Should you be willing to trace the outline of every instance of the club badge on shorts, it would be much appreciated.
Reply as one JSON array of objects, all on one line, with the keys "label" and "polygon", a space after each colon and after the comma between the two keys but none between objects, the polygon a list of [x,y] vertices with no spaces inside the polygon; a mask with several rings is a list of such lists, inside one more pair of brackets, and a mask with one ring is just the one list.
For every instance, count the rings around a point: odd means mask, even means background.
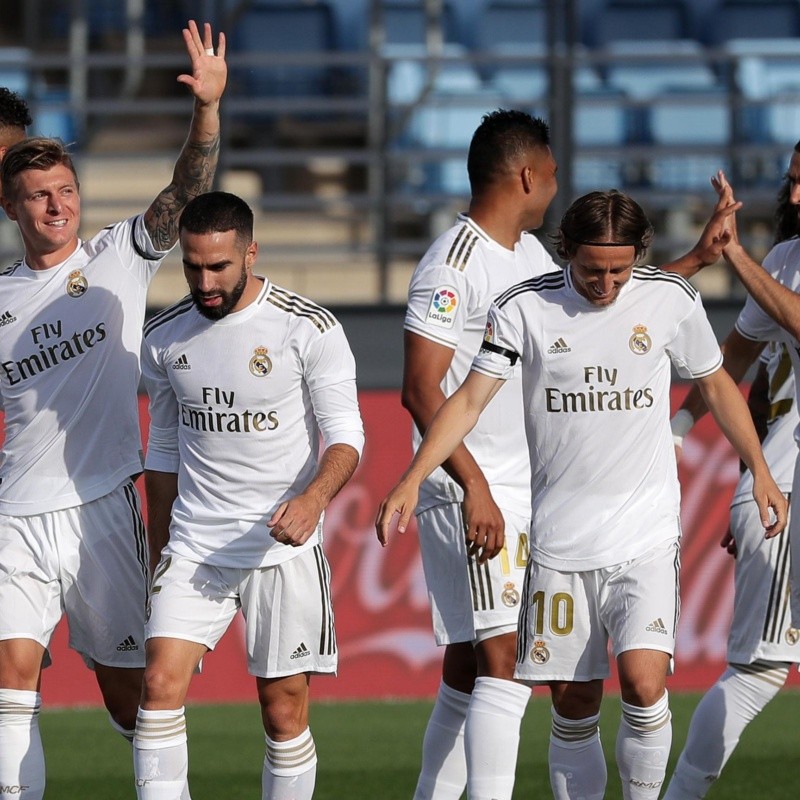
[{"label": "club badge on shorts", "polygon": [[549,651],[545,645],[544,641],[536,640],[530,654],[530,657],[533,662],[540,665],[544,664],[549,660],[550,656]]},{"label": "club badge on shorts", "polygon": [[641,324],[638,324],[633,327],[633,333],[629,340],[629,347],[634,354],[643,355],[649,352],[652,346],[652,341],[647,332],[647,327]]},{"label": "club badge on shorts", "polygon": [[82,296],[88,290],[88,281],[80,270],[74,270],[69,274],[66,285],[66,292],[70,297],[77,298]]},{"label": "club badge on shorts", "polygon": [[249,370],[251,374],[257,377],[264,377],[270,374],[272,370],[272,362],[268,355],[268,348],[261,346],[254,348],[254,354],[249,363]]},{"label": "club badge on shorts", "polygon": [[789,627],[785,633],[785,639],[788,644],[794,646],[800,639],[800,629]]},{"label": "club badge on shorts", "polygon": [[520,598],[519,592],[517,591],[513,582],[508,582],[504,584],[504,590],[501,595],[502,602],[508,607],[513,607],[519,604]]}]

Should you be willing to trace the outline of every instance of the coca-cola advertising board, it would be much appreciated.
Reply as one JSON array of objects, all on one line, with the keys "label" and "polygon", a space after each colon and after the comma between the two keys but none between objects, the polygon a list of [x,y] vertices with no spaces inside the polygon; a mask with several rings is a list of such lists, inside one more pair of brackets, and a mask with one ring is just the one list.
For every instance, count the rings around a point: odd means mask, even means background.
[{"label": "coca-cola advertising board", "polygon": [[[441,650],[434,645],[415,525],[403,536],[394,532],[389,546],[382,548],[375,537],[374,520],[378,504],[408,464],[411,456],[409,415],[400,407],[398,391],[365,391],[359,394],[368,443],[356,474],[329,507],[326,515],[325,550],[332,569],[333,593],[340,659],[338,676],[314,678],[311,689],[315,698],[433,697],[440,679]],[[738,459],[711,419],[706,416],[686,440],[679,472],[683,492],[682,521],[681,615],[674,676],[670,680],[670,690],[704,689],[724,670],[727,632],[733,604],[732,559],[717,544],[728,526],[728,504],[739,473]],[[217,701],[254,699],[254,682],[245,669],[242,619],[238,617],[216,650],[205,658],[202,673],[194,678],[189,701]],[[99,704],[97,688],[78,656],[68,650],[65,626],[59,626],[52,644],[53,666],[44,672],[43,699],[51,705]],[[681,384],[673,389],[673,406],[677,406],[687,390]],[[141,399],[142,431],[147,431],[146,401]]]}]

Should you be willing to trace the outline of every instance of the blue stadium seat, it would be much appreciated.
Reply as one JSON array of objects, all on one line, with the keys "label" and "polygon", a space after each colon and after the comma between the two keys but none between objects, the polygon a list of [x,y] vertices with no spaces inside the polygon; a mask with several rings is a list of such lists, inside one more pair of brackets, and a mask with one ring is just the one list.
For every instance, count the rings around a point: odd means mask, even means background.
[{"label": "blue stadium seat", "polygon": [[[237,25],[231,33],[231,50],[239,54],[253,53],[278,54],[306,54],[329,51],[333,45],[333,13],[328,4],[319,0],[309,2],[275,2],[263,3],[249,8],[239,17]],[[248,95],[259,97],[324,94],[328,87],[328,69],[322,64],[251,64],[240,68],[241,81]]]},{"label": "blue stadium seat", "polygon": [[[390,44],[417,44],[424,43],[426,38],[426,15],[424,5],[417,0],[381,0],[386,42]],[[454,0],[444,0],[442,11],[442,32],[444,41],[463,44],[464,33],[457,10],[458,6]]]},{"label": "blue stadium seat", "polygon": [[469,63],[467,49],[457,44],[444,44],[441,54],[446,59],[438,63],[424,60],[430,55],[424,45],[414,44],[385,45],[384,52],[389,64],[387,83],[387,96],[390,104],[409,104],[419,100],[426,85],[430,74],[432,78],[432,89],[439,92],[452,93],[479,91],[482,87],[481,79],[474,67]]},{"label": "blue stadium seat", "polygon": [[781,38],[773,39],[731,39],[724,48],[735,58],[737,85],[745,102],[743,117],[750,124],[746,127],[748,138],[754,141],[763,141],[793,145],[800,135],[800,39]]},{"label": "blue stadium seat", "polygon": [[491,91],[480,91],[455,97],[441,94],[432,96],[431,102],[416,109],[412,116],[409,130],[412,142],[425,150],[458,150],[457,156],[427,163],[417,172],[416,186],[408,187],[427,192],[465,197],[471,195],[466,166],[466,156],[473,132],[479,125],[484,114],[497,108],[497,96]]},{"label": "blue stadium seat", "polygon": [[680,154],[655,157],[651,165],[651,182],[658,188],[670,190],[700,190],[708,187],[710,177],[720,168],[727,169],[724,151],[732,136],[732,129],[728,95],[723,89],[714,90],[663,92],[651,107],[649,113],[649,131],[654,145],[680,148]]},{"label": "blue stadium seat", "polygon": [[26,48],[18,47],[2,47],[0,51],[0,86],[4,86],[10,90],[19,94],[23,97],[27,97],[30,93],[30,75],[29,70],[32,58],[32,52]]},{"label": "blue stadium seat", "polygon": [[795,0],[719,0],[717,6],[708,8],[704,26],[708,33],[708,43],[713,44],[720,44],[732,39],[757,38],[779,38],[800,36],[800,4]]},{"label": "blue stadium seat", "polygon": [[703,59],[703,50],[700,44],[694,40],[681,39],[670,41],[654,41],[646,42],[625,40],[608,43],[607,52],[619,60],[612,60],[607,69],[607,81],[609,86],[623,91],[636,100],[650,100],[665,90],[678,89],[711,89],[716,85],[717,79],[713,69]]},{"label": "blue stadium seat", "polygon": [[547,41],[547,0],[484,0],[484,4],[478,11],[475,25],[476,33],[476,47],[481,50],[496,50],[508,45],[544,45]]},{"label": "blue stadium seat", "polygon": [[592,15],[583,15],[581,40],[589,47],[604,47],[613,41],[624,40],[648,41],[691,38],[690,12],[686,3],[681,0],[609,0],[604,6],[597,8]]},{"label": "blue stadium seat", "polygon": [[[573,143],[575,147],[575,155],[573,165],[573,184],[576,191],[583,192],[599,188],[619,188],[624,185],[622,148],[625,144],[638,138],[637,132],[632,127],[633,120],[626,95],[622,91],[599,88],[576,93],[573,120]],[[607,155],[581,151],[607,148],[613,151]]]}]

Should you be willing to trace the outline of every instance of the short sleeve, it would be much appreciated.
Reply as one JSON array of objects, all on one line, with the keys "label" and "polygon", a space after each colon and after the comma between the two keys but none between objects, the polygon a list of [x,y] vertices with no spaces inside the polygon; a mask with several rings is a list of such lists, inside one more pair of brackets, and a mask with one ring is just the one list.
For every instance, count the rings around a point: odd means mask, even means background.
[{"label": "short sleeve", "polygon": [[149,398],[150,423],[145,468],[162,472],[175,473],[179,472],[178,417],[178,402],[156,348],[145,339],[142,348],[142,375]]}]

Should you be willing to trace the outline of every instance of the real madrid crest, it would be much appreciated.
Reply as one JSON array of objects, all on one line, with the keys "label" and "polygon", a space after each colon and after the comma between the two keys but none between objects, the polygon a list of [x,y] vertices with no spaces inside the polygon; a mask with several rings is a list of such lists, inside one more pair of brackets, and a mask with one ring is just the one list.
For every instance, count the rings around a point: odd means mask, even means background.
[{"label": "real madrid crest", "polygon": [[88,290],[88,281],[80,270],[74,270],[69,274],[66,285],[66,292],[69,296],[75,298],[80,297]]},{"label": "real madrid crest", "polygon": [[502,602],[508,607],[514,607],[519,603],[520,599],[519,591],[518,593],[513,582],[508,582],[504,584],[504,590],[501,596]]},{"label": "real madrid crest", "polygon": [[790,627],[785,631],[785,636],[786,642],[790,645],[795,645],[800,639],[800,629]]},{"label": "real madrid crest", "polygon": [[545,645],[544,641],[536,640],[530,654],[532,661],[537,664],[544,664],[549,660],[550,656],[549,651]]},{"label": "real madrid crest", "polygon": [[643,355],[649,352],[652,346],[652,341],[647,332],[646,325],[638,324],[633,327],[633,333],[629,340],[629,347],[634,354]]},{"label": "real madrid crest", "polygon": [[249,363],[249,370],[255,377],[264,377],[270,374],[272,370],[272,362],[268,355],[268,348],[261,346],[255,348],[254,354]]}]

